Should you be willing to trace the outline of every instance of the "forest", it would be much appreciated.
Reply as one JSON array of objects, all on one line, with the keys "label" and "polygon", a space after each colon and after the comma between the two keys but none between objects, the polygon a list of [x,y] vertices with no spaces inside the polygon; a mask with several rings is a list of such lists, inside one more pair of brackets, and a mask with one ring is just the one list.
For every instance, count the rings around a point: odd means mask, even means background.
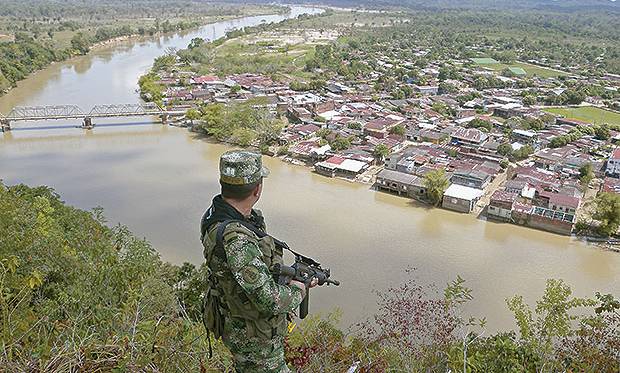
[{"label": "forest", "polygon": [[[138,238],[122,225],[109,227],[101,208],[85,211],[66,205],[54,191],[47,187],[7,186],[0,183],[0,322],[2,351],[0,365],[5,371],[52,372],[78,371],[149,372],[232,372],[230,355],[220,342],[213,341],[214,355],[209,359],[207,338],[201,320],[200,304],[204,284],[204,267],[187,263],[177,266],[162,261],[157,252],[147,241]],[[356,364],[359,372],[417,371],[432,372],[538,372],[572,371],[610,373],[620,370],[620,301],[610,294],[596,293],[584,298],[574,296],[569,285],[560,280],[549,279],[542,296],[532,308],[519,294],[506,300],[507,308],[515,317],[516,329],[488,334],[484,317],[466,317],[462,307],[475,300],[465,280],[458,277],[442,289],[419,283],[414,270],[407,270],[410,280],[376,293],[378,310],[365,321],[345,329],[339,323],[339,311],[307,318],[287,336],[286,355],[289,365],[300,372],[343,371]]]}]

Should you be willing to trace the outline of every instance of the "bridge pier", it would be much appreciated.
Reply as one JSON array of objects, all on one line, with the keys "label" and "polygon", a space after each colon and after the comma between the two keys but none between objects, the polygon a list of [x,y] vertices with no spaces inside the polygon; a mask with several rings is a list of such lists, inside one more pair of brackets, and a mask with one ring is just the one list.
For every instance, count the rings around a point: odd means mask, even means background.
[{"label": "bridge pier", "polygon": [[160,117],[163,124],[168,124],[169,115],[166,113],[162,113]]},{"label": "bridge pier", "polygon": [[3,132],[7,132],[11,130],[10,121],[7,119],[1,119],[0,122],[0,128],[2,131]]},{"label": "bridge pier", "polygon": [[90,117],[85,117],[83,121],[82,129],[93,129],[95,125],[92,122],[92,118]]}]

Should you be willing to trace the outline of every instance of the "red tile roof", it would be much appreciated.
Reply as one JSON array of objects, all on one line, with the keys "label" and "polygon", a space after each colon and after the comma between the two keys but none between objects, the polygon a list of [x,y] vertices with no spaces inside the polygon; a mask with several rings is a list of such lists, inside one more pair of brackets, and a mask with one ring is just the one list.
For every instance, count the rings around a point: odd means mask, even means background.
[{"label": "red tile roof", "polygon": [[337,156],[333,156],[329,158],[325,161],[325,162],[333,164],[337,164],[338,165],[344,162],[345,158],[344,158]]},{"label": "red tile roof", "polygon": [[620,194],[620,179],[608,177],[606,177],[603,184],[602,189],[603,192],[615,193]]},{"label": "red tile roof", "polygon": [[579,207],[581,200],[580,198],[558,193],[554,193],[543,191],[539,195],[549,198],[549,203],[558,206],[563,206],[572,208],[576,209]]},{"label": "red tile roof", "polygon": [[218,76],[207,75],[205,76],[201,76],[193,78],[194,82],[198,84],[202,84],[204,83],[220,81],[220,78],[216,77]]},{"label": "red tile roof", "polygon": [[495,201],[500,202],[512,203],[516,200],[517,194],[503,190],[496,190],[491,197],[491,202]]},{"label": "red tile roof", "polygon": [[364,127],[364,128],[374,130],[383,130],[387,127],[397,122],[398,121],[390,119],[384,118],[379,118],[369,121]]}]

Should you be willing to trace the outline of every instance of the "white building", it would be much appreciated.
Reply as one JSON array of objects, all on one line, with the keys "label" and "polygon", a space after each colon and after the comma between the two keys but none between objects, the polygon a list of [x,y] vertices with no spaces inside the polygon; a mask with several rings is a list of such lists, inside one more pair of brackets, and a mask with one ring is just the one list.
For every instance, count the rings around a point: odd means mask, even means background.
[{"label": "white building", "polygon": [[611,156],[608,160],[607,162],[606,173],[611,176],[614,176],[619,177],[620,175],[620,148],[615,148]]}]

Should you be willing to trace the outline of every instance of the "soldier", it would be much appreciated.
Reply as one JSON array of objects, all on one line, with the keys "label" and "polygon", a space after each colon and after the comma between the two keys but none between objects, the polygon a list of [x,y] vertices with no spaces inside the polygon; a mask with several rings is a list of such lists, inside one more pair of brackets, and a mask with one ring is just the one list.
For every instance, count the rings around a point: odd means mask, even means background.
[{"label": "soldier", "polygon": [[208,330],[214,333],[215,339],[220,337],[232,353],[237,372],[289,372],[284,357],[284,337],[287,331],[288,317],[300,304],[307,290],[302,282],[292,281],[288,284],[279,284],[270,271],[276,263],[282,264],[282,249],[274,244],[274,239],[265,233],[265,224],[261,212],[252,208],[261,196],[263,180],[269,172],[262,164],[260,155],[252,152],[235,150],[224,153],[220,159],[220,174],[221,194],[213,198],[212,204],[202,217],[201,234],[208,271],[208,289],[204,306],[204,320]]}]

